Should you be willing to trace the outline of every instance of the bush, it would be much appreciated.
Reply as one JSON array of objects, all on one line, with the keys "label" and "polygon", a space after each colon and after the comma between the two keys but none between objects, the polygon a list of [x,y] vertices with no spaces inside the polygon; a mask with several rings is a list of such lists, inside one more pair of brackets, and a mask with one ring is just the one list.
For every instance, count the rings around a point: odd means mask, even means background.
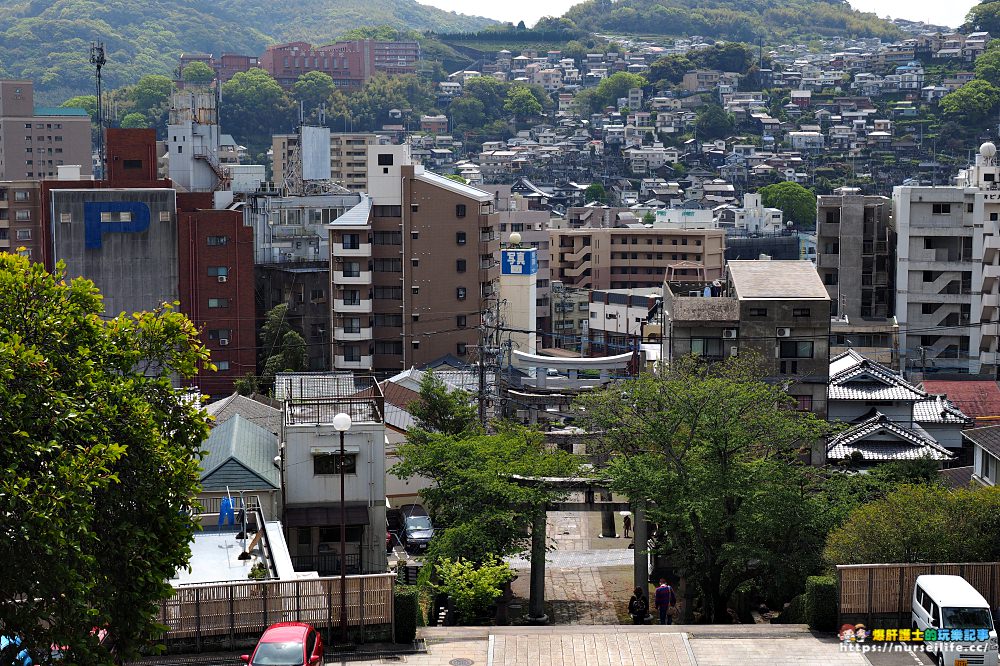
[{"label": "bush", "polygon": [[800,594],[793,598],[789,604],[782,610],[777,618],[771,622],[778,624],[802,624],[807,623],[805,608],[805,594]]},{"label": "bush", "polygon": [[417,588],[412,586],[396,585],[394,593],[395,637],[396,643],[411,643],[415,640],[418,623],[419,607],[419,593]]},{"label": "bush", "polygon": [[506,563],[496,558],[490,558],[476,566],[473,562],[464,559],[452,560],[439,560],[436,564],[436,572],[440,581],[435,587],[437,591],[445,593],[450,597],[461,620],[466,623],[472,623],[485,618],[493,604],[501,597],[503,586],[514,578],[513,572]]},{"label": "bush", "polygon": [[812,576],[807,579],[806,584],[804,608],[806,621],[811,628],[818,631],[831,632],[836,631],[837,617],[837,590],[836,579],[832,576]]}]

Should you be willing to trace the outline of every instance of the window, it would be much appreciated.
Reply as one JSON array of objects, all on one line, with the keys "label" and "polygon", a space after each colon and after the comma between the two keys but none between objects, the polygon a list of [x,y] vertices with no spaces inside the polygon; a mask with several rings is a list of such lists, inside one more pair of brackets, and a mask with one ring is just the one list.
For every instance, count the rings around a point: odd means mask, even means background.
[{"label": "window", "polygon": [[373,236],[373,241],[375,245],[402,245],[402,233],[399,231],[376,231]]},{"label": "window", "polygon": [[793,308],[793,317],[809,317],[811,312],[810,308]]},{"label": "window", "polygon": [[211,340],[229,339],[231,331],[228,329],[208,329],[208,339]]},{"label": "window", "polygon": [[222,246],[228,243],[228,236],[207,236],[207,242],[208,246]]},{"label": "window", "polygon": [[972,203],[968,203],[966,209],[968,213],[970,213],[974,212],[974,204]]},{"label": "window", "polygon": [[207,273],[209,277],[228,276],[228,267],[222,266],[209,266],[207,269]]},{"label": "window", "polygon": [[373,211],[375,217],[383,218],[385,217],[400,218],[402,215],[402,206],[379,205],[374,207]]},{"label": "window", "polygon": [[376,286],[374,289],[374,298],[378,300],[402,300],[402,287]]},{"label": "window", "polygon": [[932,205],[932,214],[937,215],[951,215],[951,204],[947,203],[936,203]]},{"label": "window", "polygon": [[17,210],[15,213],[15,221],[30,221],[30,216],[31,210]]},{"label": "window", "polygon": [[456,270],[458,273],[462,273],[466,272],[466,260],[462,259],[458,259],[456,262]]},{"label": "window", "polygon": [[351,261],[343,263],[343,273],[344,277],[360,277],[360,263],[355,261]]},{"label": "window", "polygon": [[143,163],[141,160],[127,159],[123,161],[123,165],[124,169],[129,170],[142,169]]},{"label": "window", "polygon": [[926,283],[927,282],[933,282],[935,280],[933,271],[924,270],[922,274],[922,281]]},{"label": "window", "polygon": [[[313,456],[314,468],[314,475],[339,475],[341,472],[341,457],[339,453],[321,453]],[[343,458],[343,472],[346,474],[356,474],[356,454],[345,454]]]},{"label": "window", "polygon": [[798,411],[811,411],[813,406],[812,396],[804,395],[791,396],[796,400],[796,405],[795,409]]},{"label": "window", "polygon": [[345,305],[360,305],[360,290],[354,289],[348,289],[342,291],[343,297],[343,301]]},{"label": "window", "polygon": [[990,213],[989,216],[990,221],[1000,221],[1000,214],[993,212],[995,213]]},{"label": "window", "polygon": [[467,328],[467,315],[458,315],[456,318],[456,328]]},{"label": "window", "polygon": [[230,362],[223,360],[221,361],[216,361],[215,364],[218,371],[228,371],[230,368]]},{"label": "window", "polygon": [[749,317],[767,317],[767,308],[749,308]]},{"label": "window", "polygon": [[208,301],[208,308],[227,308],[229,305],[229,298],[209,298]]},{"label": "window", "polygon": [[183,153],[183,146],[179,145],[177,147],[177,153],[179,154]]},{"label": "window", "polygon": [[375,343],[375,353],[381,355],[402,355],[402,341],[380,341]]},{"label": "window", "polygon": [[14,198],[15,201],[28,201],[30,198],[30,192],[23,190],[16,190]]},{"label": "window", "polygon": [[360,243],[360,234],[342,234],[342,244],[344,249],[359,249]]},{"label": "window", "polygon": [[722,358],[723,341],[721,339],[709,338],[691,338],[691,353],[697,356],[708,358]]},{"label": "window", "polygon": [[394,259],[375,259],[373,263],[374,270],[377,272],[402,272],[402,260],[398,258]]},{"label": "window", "polygon": [[321,300],[325,298],[325,293],[323,289],[312,289],[310,292],[310,300],[314,302]]},{"label": "window", "polygon": [[389,153],[387,154],[383,154],[379,153],[377,157],[377,162],[378,166],[392,166],[394,162],[393,161],[393,154]]},{"label": "window", "polygon": [[456,232],[456,243],[461,246],[466,244],[466,232]]},{"label": "window", "polygon": [[344,360],[347,362],[359,362],[361,359],[360,347],[357,345],[348,345],[344,347]]},{"label": "window", "polygon": [[456,354],[459,356],[463,356],[467,355],[467,343],[457,343],[456,350]]},{"label": "window", "polygon": [[458,287],[456,290],[456,296],[458,300],[465,300],[467,296],[467,291],[465,287]]},{"label": "window", "polygon": [[376,314],[374,318],[374,325],[377,327],[402,327],[402,314]]},{"label": "window", "polygon": [[455,209],[456,211],[456,217],[460,218],[464,218],[466,215],[466,204],[457,204]]},{"label": "window", "polygon": [[781,341],[779,354],[781,358],[813,358],[813,353],[814,343],[810,341]]},{"label": "window", "polygon": [[415,203],[411,203],[411,213],[415,213],[419,212],[419,204]]}]

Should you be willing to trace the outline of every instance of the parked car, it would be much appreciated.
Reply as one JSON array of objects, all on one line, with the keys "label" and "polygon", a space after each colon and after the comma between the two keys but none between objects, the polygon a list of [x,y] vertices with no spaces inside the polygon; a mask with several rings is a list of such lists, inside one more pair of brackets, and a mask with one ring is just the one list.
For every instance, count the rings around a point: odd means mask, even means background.
[{"label": "parked car", "polygon": [[265,630],[251,655],[241,655],[241,661],[252,666],[317,666],[323,663],[324,648],[321,634],[311,625],[299,622],[280,622],[272,625]]},{"label": "parked car", "polygon": [[989,604],[977,590],[960,575],[922,575],[917,577],[914,585],[912,601],[912,628],[925,632],[930,629],[951,631],[957,629],[983,631],[986,635],[978,634],[976,640],[943,640],[926,643],[930,655],[939,666],[968,666],[972,664],[987,666],[998,666],[997,637]]},{"label": "parked car", "polygon": [[426,550],[434,534],[433,525],[424,507],[418,504],[410,504],[399,507],[403,518],[404,526],[402,537],[404,547],[407,552],[421,551]]}]

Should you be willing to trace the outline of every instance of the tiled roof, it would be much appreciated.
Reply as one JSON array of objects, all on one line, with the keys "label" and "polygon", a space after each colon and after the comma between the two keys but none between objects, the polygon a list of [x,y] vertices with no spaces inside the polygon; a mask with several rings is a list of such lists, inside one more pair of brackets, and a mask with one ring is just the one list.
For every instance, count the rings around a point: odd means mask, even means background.
[{"label": "tiled roof", "polygon": [[830,366],[830,377],[828,391],[828,400],[922,400],[928,397],[926,393],[906,381],[890,368],[862,356],[851,349],[831,359]]},{"label": "tiled roof", "polygon": [[930,393],[943,394],[967,415],[972,418],[977,419],[977,423],[984,426],[990,424],[988,417],[1000,417],[1000,389],[996,381],[966,380],[945,381],[941,380],[925,380],[922,387]]},{"label": "tiled roof", "polygon": [[203,449],[206,453],[200,464],[202,470],[201,479],[204,490],[224,490],[228,484],[232,490],[275,489],[280,488],[280,472],[272,461],[278,453],[278,437],[273,433],[252,423],[237,414],[212,430],[211,435],[203,443]]},{"label": "tiled roof", "polygon": [[[831,439],[827,447],[827,457],[831,460],[843,460],[856,452],[861,454],[866,461],[886,461],[922,458],[926,457],[936,460],[949,460],[954,456],[918,426],[912,429],[904,427],[894,422],[882,413],[876,412],[875,416],[855,425]],[[889,439],[869,439],[877,435],[891,435]]]},{"label": "tiled roof", "polygon": [[921,400],[914,403],[914,420],[920,423],[937,423],[960,424],[968,427],[973,425],[973,420],[966,415],[944,396],[940,395],[932,395],[925,400]]},{"label": "tiled roof", "polygon": [[997,457],[1000,458],[1000,426],[987,426],[962,431],[963,436],[978,446]]},{"label": "tiled roof", "polygon": [[965,466],[939,470],[939,478],[942,484],[949,488],[953,489],[965,487],[972,482],[973,466]]},{"label": "tiled roof", "polygon": [[234,416],[238,415],[250,422],[260,426],[277,435],[280,425],[280,410],[254,399],[235,393],[230,396],[209,404],[205,408],[208,413],[216,418],[212,427],[218,427],[225,423]]}]

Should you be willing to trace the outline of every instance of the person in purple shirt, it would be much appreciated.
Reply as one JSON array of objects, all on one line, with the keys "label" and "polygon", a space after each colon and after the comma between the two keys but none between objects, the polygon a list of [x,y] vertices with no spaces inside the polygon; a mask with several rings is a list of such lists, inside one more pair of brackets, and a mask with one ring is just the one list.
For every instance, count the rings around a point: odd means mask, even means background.
[{"label": "person in purple shirt", "polygon": [[672,624],[673,619],[668,609],[676,607],[676,597],[672,587],[668,585],[665,579],[661,578],[658,586],[655,591],[654,598],[655,606],[659,613],[659,620],[661,625],[668,624]]}]

